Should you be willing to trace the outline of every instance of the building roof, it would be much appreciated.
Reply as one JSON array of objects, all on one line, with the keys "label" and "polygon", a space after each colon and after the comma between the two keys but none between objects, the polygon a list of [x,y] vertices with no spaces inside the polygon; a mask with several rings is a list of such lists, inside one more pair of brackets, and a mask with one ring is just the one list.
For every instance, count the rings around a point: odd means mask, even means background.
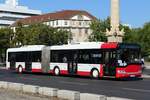
[{"label": "building roof", "polygon": [[9,13],[18,14],[16,13],[21,14],[26,14],[29,15],[27,14],[36,15],[40,15],[42,12],[40,10],[36,10],[30,9],[26,6],[22,6],[18,5],[18,1],[14,0],[6,0],[4,4],[3,2],[2,5],[0,2],[0,11],[4,13]]},{"label": "building roof", "polygon": [[45,22],[49,20],[67,20],[71,18],[76,15],[83,15],[87,16],[93,20],[94,20],[97,18],[86,11],[76,10],[62,10],[64,11],[59,11],[52,13],[45,14],[36,16],[29,17],[24,19],[17,20],[12,26],[17,26],[15,25],[19,22],[26,25],[36,23]]}]

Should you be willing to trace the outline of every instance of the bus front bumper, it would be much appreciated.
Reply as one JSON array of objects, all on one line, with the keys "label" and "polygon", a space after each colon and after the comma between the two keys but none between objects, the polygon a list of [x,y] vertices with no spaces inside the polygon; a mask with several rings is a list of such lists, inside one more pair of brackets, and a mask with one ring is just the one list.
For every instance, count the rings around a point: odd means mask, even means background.
[{"label": "bus front bumper", "polygon": [[123,72],[119,71],[121,72],[118,71],[116,74],[116,78],[135,78],[133,77],[138,78],[142,77],[142,72],[141,71],[137,72],[127,72],[121,71]]}]

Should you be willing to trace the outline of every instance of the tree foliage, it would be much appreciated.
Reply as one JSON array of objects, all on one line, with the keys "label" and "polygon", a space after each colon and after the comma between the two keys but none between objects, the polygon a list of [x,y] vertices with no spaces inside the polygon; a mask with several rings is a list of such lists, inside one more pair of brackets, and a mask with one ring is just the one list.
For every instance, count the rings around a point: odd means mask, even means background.
[{"label": "tree foliage", "polygon": [[92,33],[89,37],[89,40],[92,41],[106,41],[106,39],[107,39],[105,35],[106,31],[106,29],[110,29],[110,19],[108,18],[105,20],[96,20],[92,21],[92,23],[90,25],[91,31],[92,29]]},{"label": "tree foliage", "polygon": [[[110,18],[108,17],[107,19],[103,20],[94,20],[90,25],[91,30],[93,31],[90,37],[89,38],[90,41],[99,41],[106,42],[107,40],[106,33],[106,29],[110,30],[111,28],[110,22]],[[127,26],[125,26],[121,24],[120,25],[120,29],[124,29],[125,35],[125,39],[124,37],[125,40],[129,37],[127,33],[131,33],[131,29]]]},{"label": "tree foliage", "polygon": [[16,44],[27,45],[48,45],[63,44],[67,43],[68,39],[68,35],[70,34],[68,31],[56,29],[57,28],[53,28],[43,24],[32,24],[34,25],[25,26],[27,27],[22,27],[22,25],[19,25],[16,29],[15,39],[13,41],[15,42],[12,42]]},{"label": "tree foliage", "polygon": [[13,34],[13,31],[9,28],[1,28],[0,31],[0,57],[1,61],[4,61],[5,56],[7,48],[11,47],[11,43],[10,40]]}]

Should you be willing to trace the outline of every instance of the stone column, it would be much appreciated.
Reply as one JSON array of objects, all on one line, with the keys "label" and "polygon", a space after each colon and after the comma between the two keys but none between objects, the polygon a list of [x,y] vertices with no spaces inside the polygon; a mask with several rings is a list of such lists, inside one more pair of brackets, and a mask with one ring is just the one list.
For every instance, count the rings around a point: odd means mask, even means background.
[{"label": "stone column", "polygon": [[120,19],[119,10],[119,3],[120,5],[119,0],[111,0],[111,28],[110,32],[107,28],[106,37],[107,35],[108,42],[122,42],[122,38],[124,33],[122,29],[122,31],[119,30]]}]

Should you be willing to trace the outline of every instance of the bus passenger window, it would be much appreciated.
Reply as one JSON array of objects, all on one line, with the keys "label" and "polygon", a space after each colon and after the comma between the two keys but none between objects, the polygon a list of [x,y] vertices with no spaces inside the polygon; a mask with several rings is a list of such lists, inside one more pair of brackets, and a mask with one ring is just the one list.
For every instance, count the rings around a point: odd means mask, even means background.
[{"label": "bus passenger window", "polygon": [[63,63],[67,63],[67,57],[63,57]]}]

